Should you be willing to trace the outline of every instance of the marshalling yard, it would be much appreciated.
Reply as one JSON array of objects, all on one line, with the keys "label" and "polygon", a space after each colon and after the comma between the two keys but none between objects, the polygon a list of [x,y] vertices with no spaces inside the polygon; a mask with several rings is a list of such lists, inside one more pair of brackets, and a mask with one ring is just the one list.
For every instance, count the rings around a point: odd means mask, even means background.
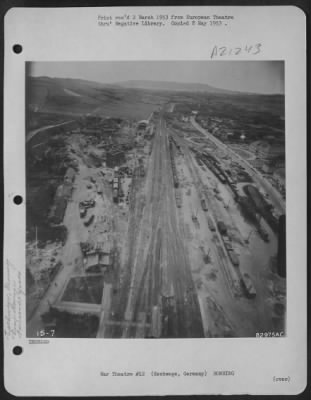
[{"label": "marshalling yard", "polygon": [[[66,162],[63,175],[59,179],[47,217],[51,229],[61,233],[61,239],[38,242],[41,228],[32,223],[33,238],[27,241],[27,337],[47,336],[64,337],[133,338],[254,337],[263,332],[282,337],[285,331],[286,297],[285,279],[278,268],[280,255],[280,226],[285,210],[285,201],[280,190],[234,147],[220,140],[198,121],[196,109],[182,115],[176,113],[177,104],[169,102],[155,108],[146,121],[117,119],[88,115],[61,125],[61,132],[66,150]],[[46,130],[38,131],[29,138],[32,153],[42,162],[41,148],[46,145]]]}]

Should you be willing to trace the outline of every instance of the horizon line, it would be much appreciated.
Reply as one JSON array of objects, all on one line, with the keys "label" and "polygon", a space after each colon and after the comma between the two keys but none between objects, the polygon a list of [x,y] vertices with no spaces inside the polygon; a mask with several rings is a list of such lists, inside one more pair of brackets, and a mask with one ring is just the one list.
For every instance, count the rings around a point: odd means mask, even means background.
[{"label": "horizon line", "polygon": [[[101,85],[118,86],[122,83],[129,82],[149,82],[166,83],[170,83],[190,85],[195,85],[208,86],[215,89],[226,92],[230,92],[233,94],[245,94],[252,95],[269,96],[278,95],[285,96],[285,93],[280,92],[262,93],[257,92],[241,91],[229,89],[222,88],[214,86],[209,83],[203,83],[190,81],[188,82],[177,81],[167,80],[154,80],[144,79],[140,80],[138,79],[134,79],[124,80],[116,82],[101,82],[97,80],[78,78],[53,76],[45,75],[33,75],[30,73],[27,77],[36,78],[63,79],[76,80],[101,84]],[[169,89],[155,89],[145,88],[145,90],[156,90],[165,91],[169,91]],[[131,87],[125,89],[133,89],[144,90],[141,86],[140,88]],[[200,91],[200,92],[204,93],[204,90]],[[182,90],[174,90],[177,91],[184,91]],[[222,94],[220,93],[212,93],[215,94]]]}]

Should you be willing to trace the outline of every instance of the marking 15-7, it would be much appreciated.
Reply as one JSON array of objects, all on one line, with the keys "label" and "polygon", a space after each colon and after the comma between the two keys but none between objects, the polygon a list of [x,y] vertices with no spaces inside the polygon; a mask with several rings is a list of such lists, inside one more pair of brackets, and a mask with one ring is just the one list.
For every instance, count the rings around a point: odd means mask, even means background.
[{"label": "marking 15-7", "polygon": [[41,329],[36,332],[37,336],[44,337],[48,337],[46,336],[53,337],[55,334],[55,329]]}]

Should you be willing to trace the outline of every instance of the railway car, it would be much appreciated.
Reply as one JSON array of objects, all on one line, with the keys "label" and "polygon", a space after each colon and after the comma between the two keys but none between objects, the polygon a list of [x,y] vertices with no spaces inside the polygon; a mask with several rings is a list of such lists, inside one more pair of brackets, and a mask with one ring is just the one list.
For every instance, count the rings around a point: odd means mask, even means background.
[{"label": "railway car", "polygon": [[117,188],[113,190],[113,200],[116,204],[118,201],[118,189]]},{"label": "railway car", "polygon": [[81,207],[80,210],[80,218],[84,218],[85,217],[87,213],[87,209],[83,207]]},{"label": "railway car", "polygon": [[84,222],[84,225],[87,227],[91,225],[94,220],[94,215],[92,214],[87,221]]},{"label": "railway car", "polygon": [[215,225],[214,224],[210,216],[208,216],[208,225],[209,229],[213,232],[216,231]]},{"label": "railway car", "polygon": [[226,235],[227,233],[227,228],[223,221],[219,221],[218,220],[217,225],[219,231],[222,235]]},{"label": "railway car", "polygon": [[[234,267],[238,267],[240,263],[239,260],[238,256],[237,255],[234,251],[235,250],[228,250],[228,253],[230,260],[232,263]],[[232,246],[231,247],[232,249]]]},{"label": "railway car", "polygon": [[240,280],[241,286],[247,298],[255,298],[256,296],[256,290],[251,279],[248,274],[244,273]]},{"label": "railway car", "polygon": [[207,206],[206,201],[203,197],[201,200],[201,204],[203,211],[208,211],[208,207]]}]

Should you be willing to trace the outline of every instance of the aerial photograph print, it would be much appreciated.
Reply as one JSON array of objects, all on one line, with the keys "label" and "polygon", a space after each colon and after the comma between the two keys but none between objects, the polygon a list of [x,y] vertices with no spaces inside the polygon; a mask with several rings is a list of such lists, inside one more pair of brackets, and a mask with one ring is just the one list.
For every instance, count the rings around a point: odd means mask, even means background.
[{"label": "aerial photograph print", "polygon": [[285,337],[286,333],[286,222],[284,61],[166,61],[102,61],[26,62],[26,112],[25,131],[26,179],[26,330],[28,338],[125,338],[167,339]]}]

